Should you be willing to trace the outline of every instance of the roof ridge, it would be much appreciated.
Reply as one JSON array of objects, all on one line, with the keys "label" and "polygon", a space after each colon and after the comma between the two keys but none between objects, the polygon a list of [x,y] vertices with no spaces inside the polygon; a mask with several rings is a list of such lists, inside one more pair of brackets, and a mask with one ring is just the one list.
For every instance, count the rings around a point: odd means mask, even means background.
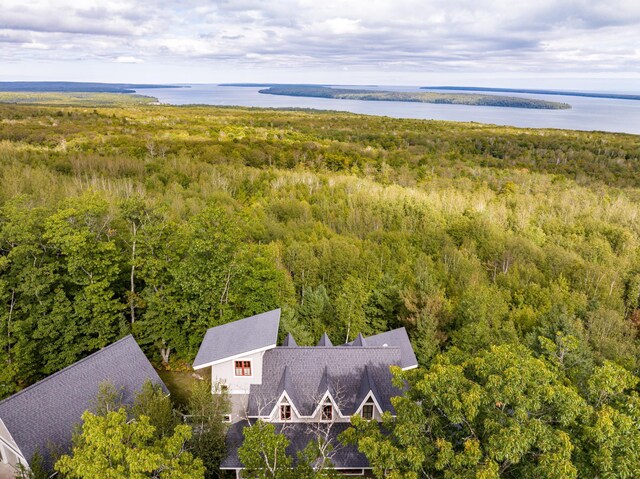
[{"label": "roof ridge", "polygon": [[54,373],[51,374],[31,385],[0,401],[0,405],[4,404],[41,384],[46,382],[51,379],[58,376],[84,362],[116,345],[123,342],[129,338],[133,339],[137,346],[140,347],[132,334],[128,334],[128,335],[100,349]]},{"label": "roof ridge", "polygon": [[341,345],[331,347],[327,346],[298,346],[294,348],[289,347],[285,346],[277,346],[273,349],[281,350],[285,349],[289,350],[308,349],[316,349],[337,350],[352,350],[356,349],[369,350],[390,350],[401,349],[401,347],[397,346],[351,346],[347,344],[339,344]]}]

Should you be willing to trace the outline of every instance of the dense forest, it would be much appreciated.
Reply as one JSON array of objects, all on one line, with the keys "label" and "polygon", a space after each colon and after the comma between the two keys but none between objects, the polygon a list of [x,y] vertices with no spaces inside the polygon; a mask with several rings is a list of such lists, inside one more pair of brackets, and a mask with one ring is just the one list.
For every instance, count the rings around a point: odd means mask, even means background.
[{"label": "dense forest", "polygon": [[314,344],[325,330],[335,344],[402,325],[407,328],[422,368],[397,375],[408,391],[395,403],[398,420],[385,422],[386,433],[358,423],[346,439],[359,444],[380,476],[405,477],[637,477],[640,472],[640,402],[638,395],[640,304],[640,142],[637,136],[369,117],[342,113],[231,108],[146,106],[102,107],[0,105],[0,397],[5,397],[131,332],[158,367],[187,368],[207,328],[277,307],[283,307],[282,335],[291,331],[299,344]]}]

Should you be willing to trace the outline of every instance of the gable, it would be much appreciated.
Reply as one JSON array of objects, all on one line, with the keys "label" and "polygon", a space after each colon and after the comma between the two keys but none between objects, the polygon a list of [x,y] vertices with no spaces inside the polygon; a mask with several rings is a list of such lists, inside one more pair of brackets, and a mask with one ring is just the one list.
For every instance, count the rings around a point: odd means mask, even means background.
[{"label": "gable", "polygon": [[159,384],[167,391],[161,380],[132,336],[128,336],[116,342],[0,402],[0,418],[28,462],[37,450],[44,456],[45,464],[49,465],[48,451],[51,443],[66,450],[70,447],[74,425],[81,423],[81,415],[92,406],[101,384],[106,381],[113,383],[123,393],[123,401],[127,404],[132,403],[136,391],[140,389],[146,380]]},{"label": "gable", "polygon": [[389,399],[401,393],[392,384],[391,365],[397,365],[401,362],[400,349],[391,347],[381,348],[357,348],[348,346],[327,348],[317,347],[278,348],[265,352],[263,359],[263,375],[261,384],[251,384],[248,411],[250,417],[266,417],[282,393],[282,387],[285,369],[287,370],[286,379],[295,389],[295,397],[291,398],[302,416],[311,417],[328,391],[341,413],[345,416],[353,414],[362,399],[359,394],[365,369],[368,369],[371,380],[377,387],[377,398],[383,410],[394,411]]},{"label": "gable", "polygon": [[206,333],[193,364],[195,370],[210,366],[248,354],[267,350],[276,346],[281,310],[278,309],[246,318],[209,329]]}]

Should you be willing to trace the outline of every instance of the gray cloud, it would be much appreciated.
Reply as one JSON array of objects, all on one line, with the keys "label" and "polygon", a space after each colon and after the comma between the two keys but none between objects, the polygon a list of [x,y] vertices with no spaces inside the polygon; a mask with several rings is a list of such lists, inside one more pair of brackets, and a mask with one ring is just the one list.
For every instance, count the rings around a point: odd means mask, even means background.
[{"label": "gray cloud", "polygon": [[0,17],[0,60],[24,61],[45,59],[65,61],[95,59],[124,63],[145,62],[227,62],[236,65],[303,68],[309,67],[389,69],[419,71],[479,70],[490,69],[533,71],[590,71],[637,70],[640,62],[640,3],[634,0],[611,0],[605,3],[586,0],[539,0],[535,2],[506,0],[366,0],[359,1],[315,0],[184,0],[175,2],[168,0],[35,0],[25,6],[17,0],[3,0],[3,11]]}]

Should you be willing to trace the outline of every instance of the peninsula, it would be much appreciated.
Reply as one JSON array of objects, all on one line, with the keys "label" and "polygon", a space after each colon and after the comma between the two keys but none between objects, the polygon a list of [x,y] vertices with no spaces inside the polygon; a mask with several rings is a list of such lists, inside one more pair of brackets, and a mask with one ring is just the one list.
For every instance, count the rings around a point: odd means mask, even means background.
[{"label": "peninsula", "polygon": [[414,102],[438,104],[448,104],[520,108],[533,109],[571,109],[570,105],[565,103],[526,98],[497,95],[462,93],[407,92],[377,90],[334,88],[322,86],[288,85],[275,85],[258,91],[263,94],[291,96],[328,98],[350,100]]}]

